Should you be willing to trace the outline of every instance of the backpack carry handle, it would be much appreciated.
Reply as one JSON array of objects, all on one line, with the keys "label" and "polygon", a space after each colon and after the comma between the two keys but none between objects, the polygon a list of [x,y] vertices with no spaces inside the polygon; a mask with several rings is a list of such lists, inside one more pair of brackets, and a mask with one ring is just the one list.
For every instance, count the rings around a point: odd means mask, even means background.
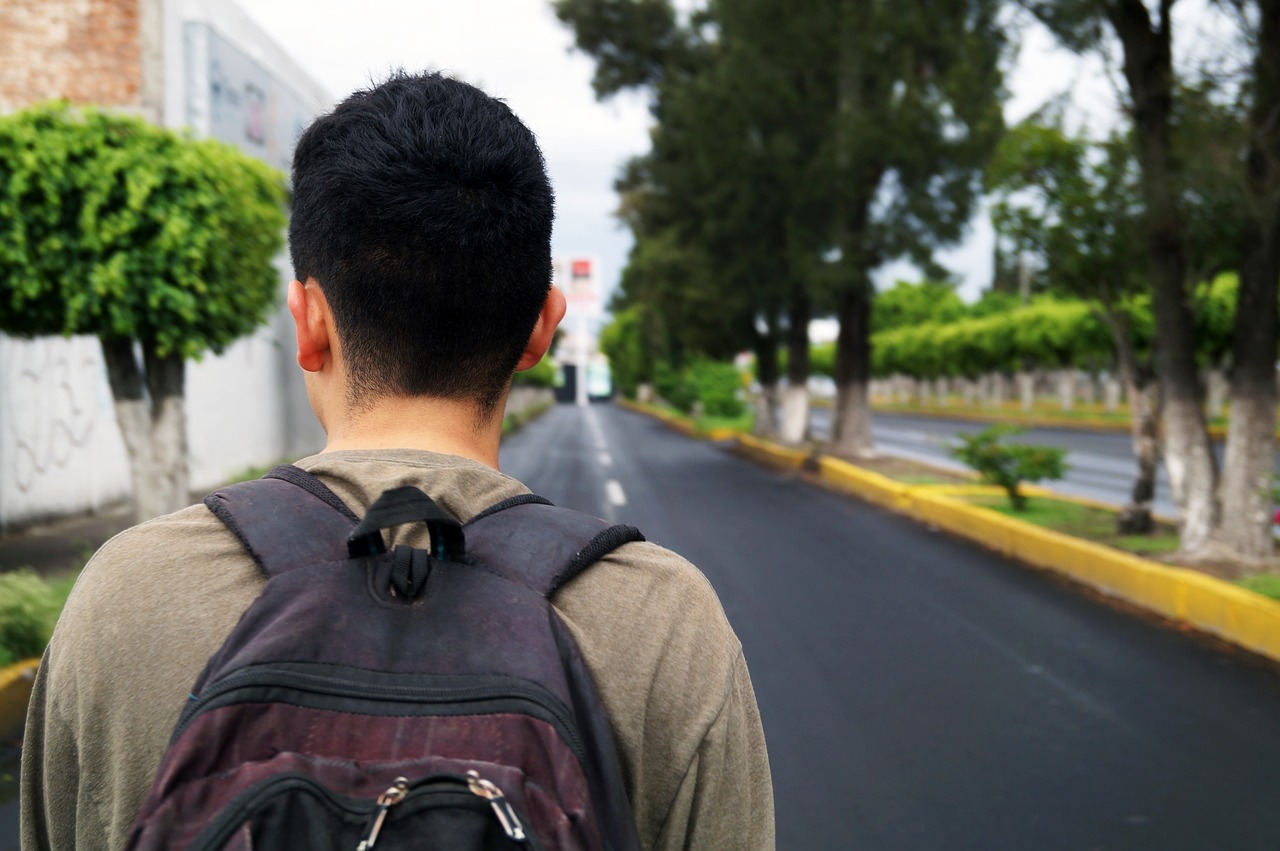
[{"label": "backpack carry handle", "polygon": [[380,530],[406,523],[424,521],[428,524],[432,545],[431,556],[436,559],[460,563],[465,557],[465,536],[460,522],[417,487],[405,486],[384,492],[370,508],[363,519],[351,533],[347,541],[348,554],[353,558],[373,556],[388,552]]}]

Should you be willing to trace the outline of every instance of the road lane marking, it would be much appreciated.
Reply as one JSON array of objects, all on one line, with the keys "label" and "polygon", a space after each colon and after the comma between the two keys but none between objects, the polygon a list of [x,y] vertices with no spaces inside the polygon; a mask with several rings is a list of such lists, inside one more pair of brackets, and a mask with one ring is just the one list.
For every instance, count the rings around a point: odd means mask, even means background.
[{"label": "road lane marking", "polygon": [[611,479],[606,481],[605,485],[606,495],[611,504],[621,507],[627,505],[627,500],[621,484],[617,480]]},{"label": "road lane marking", "polygon": [[596,411],[592,408],[588,407],[586,411],[586,417],[588,428],[591,433],[598,451],[604,451],[608,449],[608,445],[604,436]]},{"label": "road lane marking", "polygon": [[600,452],[598,458],[600,464],[604,467],[608,467],[612,466],[613,462],[612,456],[607,452]]}]

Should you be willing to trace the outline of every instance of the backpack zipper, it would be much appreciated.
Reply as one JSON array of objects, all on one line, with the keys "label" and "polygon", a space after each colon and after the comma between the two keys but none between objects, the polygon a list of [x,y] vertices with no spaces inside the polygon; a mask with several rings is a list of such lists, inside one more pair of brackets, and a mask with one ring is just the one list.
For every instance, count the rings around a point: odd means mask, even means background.
[{"label": "backpack zipper", "polygon": [[392,786],[376,799],[376,807],[365,832],[365,837],[357,847],[357,851],[370,851],[376,842],[387,814],[391,807],[403,800],[408,792],[408,780],[403,777],[397,777]]},{"label": "backpack zipper", "polygon": [[499,699],[512,699],[529,703],[547,711],[554,720],[553,725],[583,765],[586,761],[585,748],[570,714],[560,701],[544,688],[528,681],[507,678],[501,683],[463,687],[433,686],[400,686],[361,682],[329,674],[319,675],[291,669],[282,669],[266,664],[243,669],[224,678],[197,696],[193,694],[181,715],[172,737],[175,741],[206,705],[238,690],[265,685],[289,688],[319,694],[371,700],[401,700],[434,704],[465,703]]},{"label": "backpack zipper", "polygon": [[265,780],[245,791],[202,831],[190,847],[198,851],[220,848],[239,825],[253,814],[252,803],[264,797],[284,793],[294,789],[307,789],[322,797],[339,810],[354,816],[367,814],[368,818],[356,851],[370,851],[378,840],[391,809],[411,798],[417,800],[421,795],[467,793],[487,803],[508,838],[513,842],[527,845],[533,851],[542,851],[542,845],[533,835],[526,832],[515,809],[500,788],[474,771],[468,771],[465,776],[450,774],[433,774],[411,783],[404,777],[396,777],[391,786],[376,798],[371,810],[359,800],[337,794],[308,776],[295,773],[284,774]]},{"label": "backpack zipper", "polygon": [[[472,794],[487,801],[508,838],[522,844],[529,840],[513,805],[508,801],[500,788],[492,782],[483,778],[473,769],[466,772],[466,785]],[[365,837],[358,845],[356,851],[369,851],[374,847],[389,810],[406,798],[409,792],[408,781],[403,777],[398,777],[394,782],[376,801],[376,806],[365,832]]]}]

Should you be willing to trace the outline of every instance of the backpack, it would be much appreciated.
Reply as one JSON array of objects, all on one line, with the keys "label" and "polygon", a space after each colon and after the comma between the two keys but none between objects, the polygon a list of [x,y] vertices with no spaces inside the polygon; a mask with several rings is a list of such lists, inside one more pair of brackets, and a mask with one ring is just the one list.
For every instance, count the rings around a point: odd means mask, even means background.
[{"label": "backpack", "polygon": [[[129,848],[250,849],[590,849],[633,851],[639,844],[608,721],[580,652],[548,599],[557,589],[621,544],[644,539],[637,530],[559,508],[532,494],[508,499],[463,525],[416,487],[385,491],[360,521],[323,483],[297,467],[283,466],[259,480],[234,485],[206,497],[205,503],[239,539],[268,578],[262,590],[197,680],[130,837]],[[411,522],[428,523],[431,552],[399,545],[387,553],[380,530]]]}]

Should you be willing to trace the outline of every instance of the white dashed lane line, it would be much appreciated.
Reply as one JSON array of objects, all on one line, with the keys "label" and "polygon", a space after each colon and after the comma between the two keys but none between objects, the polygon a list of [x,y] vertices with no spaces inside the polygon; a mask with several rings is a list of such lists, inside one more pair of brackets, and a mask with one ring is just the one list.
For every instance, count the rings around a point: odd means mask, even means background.
[{"label": "white dashed lane line", "polygon": [[617,480],[610,479],[606,481],[605,488],[607,497],[610,503],[616,506],[625,506],[627,502],[625,494],[621,485]]},{"label": "white dashed lane line", "polygon": [[608,467],[612,466],[613,462],[612,456],[607,452],[600,452],[598,458],[600,465],[604,467]]}]

